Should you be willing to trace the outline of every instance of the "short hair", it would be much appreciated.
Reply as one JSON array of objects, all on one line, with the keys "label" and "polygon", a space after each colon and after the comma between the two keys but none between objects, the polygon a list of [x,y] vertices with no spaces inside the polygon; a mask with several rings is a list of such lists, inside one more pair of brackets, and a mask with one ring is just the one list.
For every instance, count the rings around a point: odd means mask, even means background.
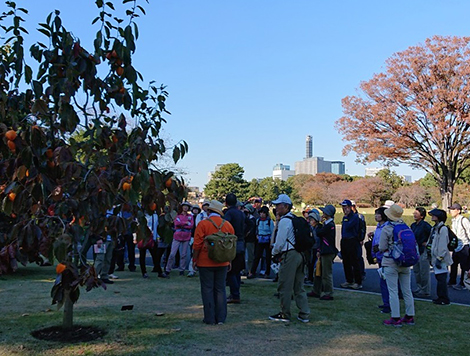
[{"label": "short hair", "polygon": [[231,193],[227,194],[225,202],[226,202],[227,206],[235,206],[237,203],[237,198],[235,194]]},{"label": "short hair", "polygon": [[421,207],[417,207],[415,210],[419,212],[422,218],[425,218],[426,217],[426,213],[427,213],[425,209],[426,208]]},{"label": "short hair", "polygon": [[383,222],[384,220],[384,222],[389,220],[387,216],[385,214],[385,210],[388,208],[384,207],[381,207],[375,210],[375,214],[380,214],[382,219]]}]

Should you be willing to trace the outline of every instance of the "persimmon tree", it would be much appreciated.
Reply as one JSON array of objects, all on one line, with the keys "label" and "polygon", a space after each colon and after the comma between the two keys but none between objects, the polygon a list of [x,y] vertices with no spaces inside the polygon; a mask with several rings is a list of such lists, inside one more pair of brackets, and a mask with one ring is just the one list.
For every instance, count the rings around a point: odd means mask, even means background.
[{"label": "persimmon tree", "polygon": [[158,169],[158,159],[165,152],[172,148],[174,162],[184,156],[188,148],[184,141],[169,149],[159,134],[165,121],[167,92],[164,87],[145,82],[143,75],[132,65],[139,33],[136,21],[146,10],[135,0],[123,0],[125,16],[116,13],[113,2],[97,0],[98,16],[92,22],[97,30],[93,44],[86,45],[65,28],[57,10],[49,15],[44,23],[38,23],[38,30],[45,38],[28,48],[36,65],[27,65],[24,44],[28,31],[22,26],[29,10],[17,7],[13,1],[6,1],[7,10],[0,16],[1,36],[5,40],[0,49],[0,199],[1,203],[0,230],[0,274],[12,272],[17,268],[17,260],[23,264],[40,261],[42,256],[59,261],[58,276],[52,292],[53,303],[57,303],[59,307],[65,303],[64,326],[72,326],[73,304],[78,299],[81,285],[86,286],[87,291],[101,284],[93,267],[86,265],[78,268],[74,260],[77,244],[86,233],[115,238],[127,228],[118,214],[123,203],[132,204],[138,224],[132,225],[139,241],[149,237],[145,215],[150,209],[159,213],[165,205],[176,206],[186,193],[184,181],[175,177],[172,172]]},{"label": "persimmon tree", "polygon": [[344,155],[353,150],[361,162],[382,161],[389,164],[404,163],[424,170],[432,175],[439,184],[443,207],[451,205],[455,183],[462,173],[470,164],[470,50],[470,37],[450,37],[434,36],[421,45],[411,47],[394,55],[386,61],[386,70],[360,85],[362,95],[345,97],[342,101],[344,116],[336,122],[336,127],[348,143],[344,149]]}]

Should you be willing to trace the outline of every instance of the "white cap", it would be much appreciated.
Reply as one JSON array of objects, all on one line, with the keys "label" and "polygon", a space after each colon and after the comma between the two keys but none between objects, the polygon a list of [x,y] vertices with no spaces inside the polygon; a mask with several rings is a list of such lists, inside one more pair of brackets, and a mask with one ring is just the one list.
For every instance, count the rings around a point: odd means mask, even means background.
[{"label": "white cap", "polygon": [[383,206],[381,207],[390,208],[393,204],[394,206],[395,202],[391,200],[386,200]]},{"label": "white cap", "polygon": [[277,199],[278,200],[272,201],[272,204],[277,205],[282,203],[292,205],[292,202],[290,198],[285,194],[280,194]]}]

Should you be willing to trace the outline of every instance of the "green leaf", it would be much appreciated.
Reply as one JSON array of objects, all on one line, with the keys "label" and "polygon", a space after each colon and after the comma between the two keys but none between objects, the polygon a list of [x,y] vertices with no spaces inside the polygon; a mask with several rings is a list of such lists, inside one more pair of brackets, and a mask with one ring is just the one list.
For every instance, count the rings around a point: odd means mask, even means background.
[{"label": "green leaf", "polygon": [[38,31],[42,33],[48,37],[51,37],[51,32],[47,31],[49,30],[41,29],[37,29]]},{"label": "green leaf", "polygon": [[27,84],[31,83],[32,77],[32,70],[30,66],[26,65],[25,66],[25,80]]},{"label": "green leaf", "polygon": [[174,162],[176,164],[180,158],[180,149],[178,147],[174,147],[173,152],[173,156],[172,154]]},{"label": "green leaf", "polygon": [[32,82],[33,86],[33,89],[36,99],[40,99],[43,93],[43,86],[40,81],[33,80]]}]

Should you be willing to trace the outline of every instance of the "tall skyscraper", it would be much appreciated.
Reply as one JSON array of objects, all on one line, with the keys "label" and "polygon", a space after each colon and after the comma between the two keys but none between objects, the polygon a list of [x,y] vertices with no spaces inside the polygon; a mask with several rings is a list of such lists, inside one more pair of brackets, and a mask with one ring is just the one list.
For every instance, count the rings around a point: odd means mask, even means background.
[{"label": "tall skyscraper", "polygon": [[311,135],[307,135],[306,138],[306,157],[304,158],[308,159],[313,157],[313,139]]}]

